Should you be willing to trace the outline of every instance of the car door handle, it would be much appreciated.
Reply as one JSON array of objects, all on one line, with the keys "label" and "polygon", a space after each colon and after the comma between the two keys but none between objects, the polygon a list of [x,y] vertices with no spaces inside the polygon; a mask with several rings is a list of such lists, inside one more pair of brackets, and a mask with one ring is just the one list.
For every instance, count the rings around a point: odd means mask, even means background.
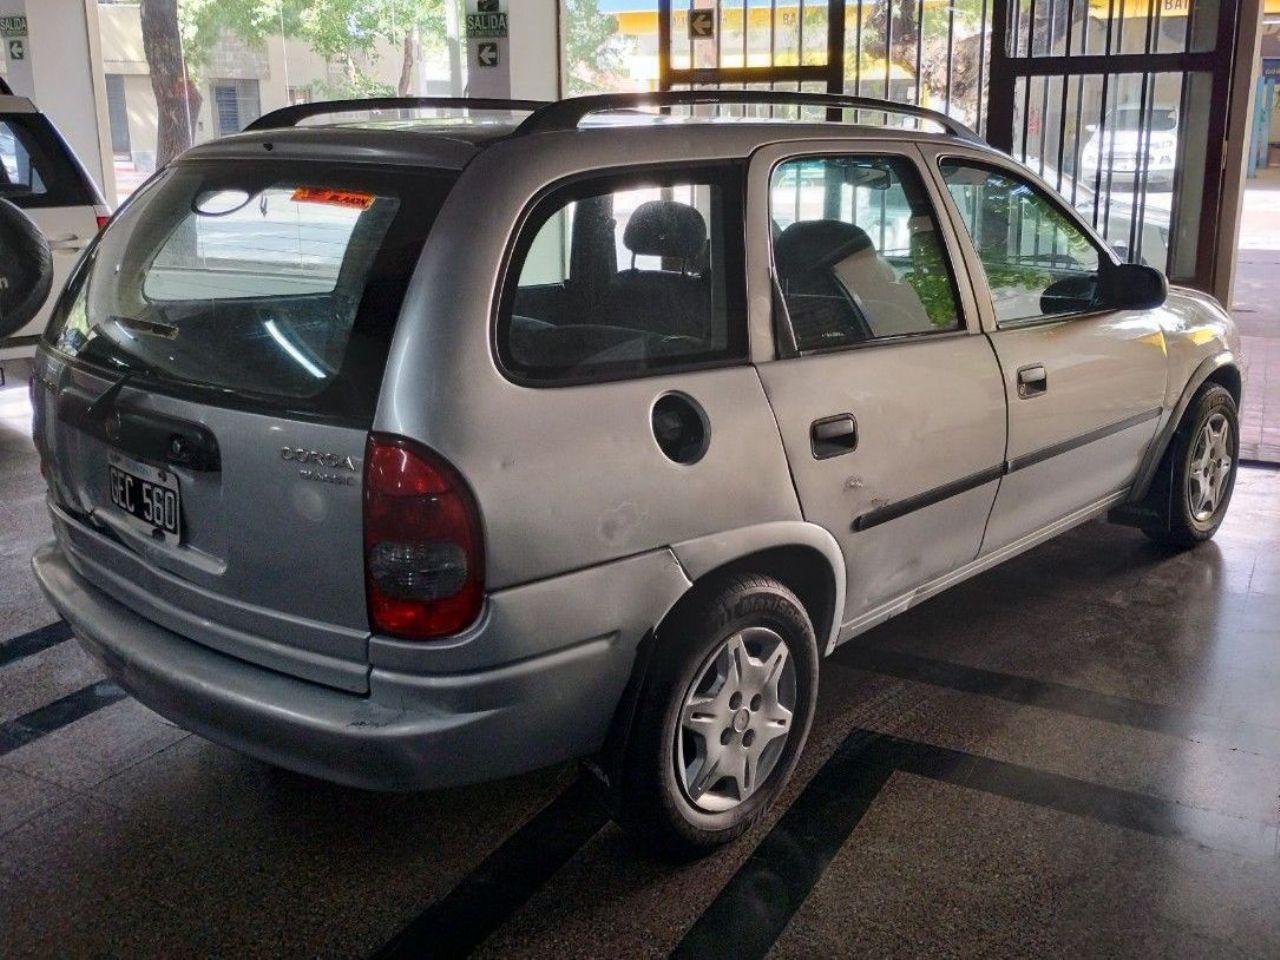
[{"label": "car door handle", "polygon": [[852,414],[846,413],[823,418],[815,421],[811,425],[811,449],[815,459],[825,459],[853,451],[857,447],[858,435],[856,420]]},{"label": "car door handle", "polygon": [[84,248],[86,241],[78,235],[74,234],[69,234],[58,237],[49,239],[49,246],[51,250],[60,251],[78,251]]},{"label": "car door handle", "polygon": [[1017,369],[1018,397],[1025,399],[1044,394],[1047,390],[1048,383],[1046,367],[1042,364],[1032,364]]}]

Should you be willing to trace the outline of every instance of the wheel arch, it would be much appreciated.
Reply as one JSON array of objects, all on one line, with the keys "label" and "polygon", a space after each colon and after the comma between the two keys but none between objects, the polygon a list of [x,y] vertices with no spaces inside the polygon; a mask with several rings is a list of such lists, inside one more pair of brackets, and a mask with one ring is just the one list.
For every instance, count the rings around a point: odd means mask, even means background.
[{"label": "wheel arch", "polygon": [[684,603],[691,602],[720,577],[731,573],[752,572],[773,576],[797,594],[813,622],[820,653],[825,655],[834,648],[844,607],[846,570],[843,555],[834,537],[822,527],[802,521],[784,521],[747,527],[673,545],[671,549],[691,582],[691,587],[661,619],[666,620]]},{"label": "wheel arch", "polygon": [[603,784],[605,802],[613,807],[617,800],[614,790],[630,737],[637,703],[643,694],[655,641],[663,625],[711,591],[724,576],[747,571],[774,576],[797,594],[813,621],[820,657],[834,649],[844,609],[846,567],[843,554],[834,537],[824,528],[802,521],[777,521],[718,533],[672,545],[671,550],[691,584],[659,615],[639,646],[629,681],[618,706],[603,749],[586,765]]},{"label": "wheel arch", "polygon": [[1137,475],[1127,503],[1131,505],[1141,504],[1146,500],[1168,448],[1174,437],[1193,398],[1206,382],[1218,383],[1229,391],[1238,407],[1242,398],[1243,380],[1237,357],[1230,351],[1223,351],[1203,359],[1187,380],[1177,401],[1152,442]]}]

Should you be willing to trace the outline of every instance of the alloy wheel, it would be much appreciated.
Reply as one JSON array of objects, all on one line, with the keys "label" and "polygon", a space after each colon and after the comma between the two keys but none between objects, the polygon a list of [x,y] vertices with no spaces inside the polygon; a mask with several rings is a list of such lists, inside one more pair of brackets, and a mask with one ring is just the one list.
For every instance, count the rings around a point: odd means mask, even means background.
[{"label": "alloy wheel", "polygon": [[1206,420],[1196,438],[1188,465],[1186,492],[1189,511],[1196,521],[1202,523],[1209,521],[1222,503],[1227,493],[1234,464],[1231,425],[1224,413],[1215,413]]},{"label": "alloy wheel", "polygon": [[797,693],[795,665],[783,637],[769,627],[755,626],[743,629],[726,639],[703,663],[695,675],[682,702],[679,727],[676,732],[675,764],[678,781],[689,801],[705,812],[718,813],[733,809],[753,795],[765,783],[778,762],[791,731]]}]

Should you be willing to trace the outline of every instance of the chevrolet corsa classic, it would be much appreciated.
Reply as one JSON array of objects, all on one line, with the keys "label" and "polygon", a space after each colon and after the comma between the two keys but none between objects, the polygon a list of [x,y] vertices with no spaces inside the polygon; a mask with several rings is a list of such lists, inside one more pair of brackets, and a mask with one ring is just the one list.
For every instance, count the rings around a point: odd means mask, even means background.
[{"label": "chevrolet corsa classic", "polygon": [[[85,647],[136,698],[188,729],[274,764],[360,787],[411,791],[494,778],[584,757],[619,821],[660,849],[689,856],[733,839],[760,817],[790,777],[811,726],[821,657],[891,616],[1075,525],[1108,514],[1177,549],[1212,537],[1232,498],[1241,382],[1236,331],[1217,302],[1123,262],[1045,184],[948,118],[900,105],[811,94],[696,93],[578,98],[557,103],[401,101],[300,105],[260,119],[245,133],[193,149],[138,191],[75,268],[39,347],[33,386],[36,431],[56,539],[34,555],[35,575]],[[758,107],[843,112],[850,123],[752,120]],[[711,104],[741,109],[736,123],[637,111]]]}]

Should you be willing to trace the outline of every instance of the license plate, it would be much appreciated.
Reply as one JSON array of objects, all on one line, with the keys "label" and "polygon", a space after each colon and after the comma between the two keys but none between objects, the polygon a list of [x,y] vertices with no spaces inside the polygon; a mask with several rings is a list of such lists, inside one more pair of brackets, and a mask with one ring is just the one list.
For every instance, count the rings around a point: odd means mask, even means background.
[{"label": "license plate", "polygon": [[172,472],[129,459],[114,453],[109,456],[109,490],[111,503],[122,512],[125,522],[165,544],[176,544],[180,541],[181,525],[181,504],[178,478]]}]

